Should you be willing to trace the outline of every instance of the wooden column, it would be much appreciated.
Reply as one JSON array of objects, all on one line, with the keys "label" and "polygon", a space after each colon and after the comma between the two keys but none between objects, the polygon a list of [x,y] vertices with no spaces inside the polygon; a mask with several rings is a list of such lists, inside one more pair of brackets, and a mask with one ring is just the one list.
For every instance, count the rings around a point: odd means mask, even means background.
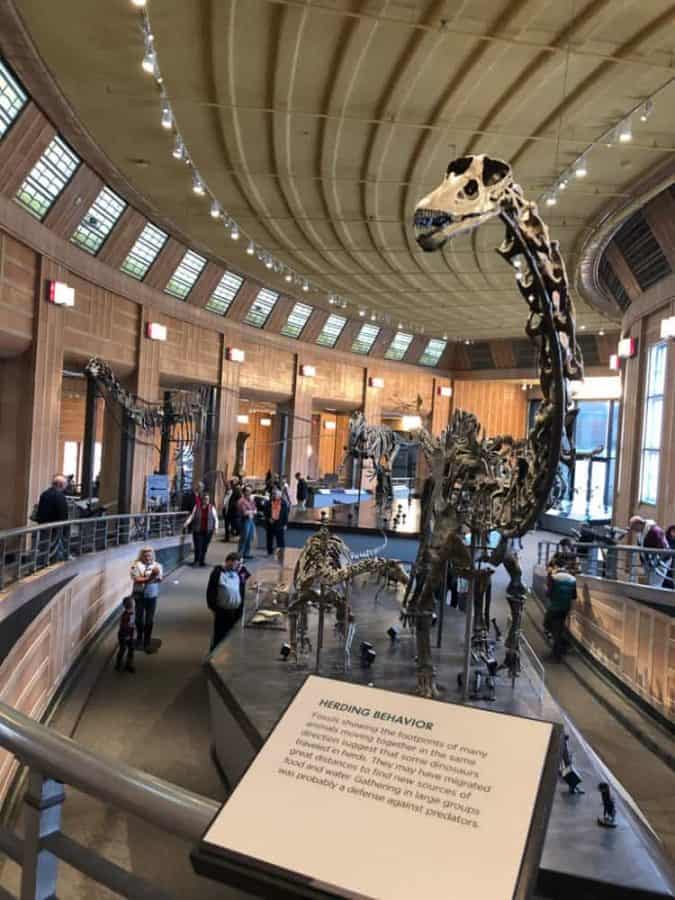
[{"label": "wooden column", "polygon": [[287,470],[284,474],[288,477],[289,483],[294,483],[292,479],[297,471],[305,474],[308,470],[308,461],[311,447],[311,453],[318,453],[318,447],[312,447],[311,439],[312,429],[312,403],[314,386],[312,378],[300,375],[301,357],[296,357],[294,387],[288,432],[289,444],[287,455]]},{"label": "wooden column", "polygon": [[[132,379],[132,390],[140,399],[157,403],[161,400],[160,383],[160,354],[161,342],[151,340],[145,337],[145,327],[147,322],[152,320],[152,311],[144,309],[141,319],[138,350],[138,361],[136,371]],[[144,509],[146,476],[153,473],[156,436],[151,432],[146,432],[137,428],[132,473],[131,496],[131,512],[139,512]]]},{"label": "wooden column", "polygon": [[32,351],[28,350],[22,354],[12,358],[0,360],[0,435],[0,466],[7,486],[0,509],[0,529],[7,529],[26,525],[32,504],[38,499],[29,497],[29,451],[31,431],[31,418],[28,414],[26,386],[31,385],[32,373]]},{"label": "wooden column", "polygon": [[[232,478],[236,449],[236,438],[238,430],[237,416],[239,411],[239,391],[241,364],[225,359],[223,343],[221,358],[222,359],[219,380],[218,413],[218,434],[216,460],[216,467],[222,474],[224,479]],[[216,497],[216,504],[220,504],[222,500],[222,495]]]},{"label": "wooden column", "polygon": [[622,386],[621,416],[617,451],[618,455],[615,476],[615,494],[613,508],[613,520],[616,525],[626,528],[629,518],[634,514],[638,496],[640,468],[640,447],[642,426],[641,415],[643,406],[642,401],[642,384],[646,375],[646,318],[634,325],[629,336],[638,338],[638,354],[634,358],[623,361],[621,374]]},{"label": "wooden column", "polygon": [[431,435],[438,436],[449,423],[449,419],[451,406],[451,397],[444,397],[440,396],[439,391],[441,387],[450,387],[452,382],[447,378],[436,377],[433,381],[433,392],[431,416]]}]

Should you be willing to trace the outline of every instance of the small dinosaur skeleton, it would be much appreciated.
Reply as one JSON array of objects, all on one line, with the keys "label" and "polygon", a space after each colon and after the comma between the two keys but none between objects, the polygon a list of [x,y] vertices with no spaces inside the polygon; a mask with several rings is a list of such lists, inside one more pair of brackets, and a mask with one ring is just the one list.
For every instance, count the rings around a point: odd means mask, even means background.
[{"label": "small dinosaur skeleton", "polygon": [[377,481],[377,499],[390,504],[393,500],[393,491],[391,479],[391,473],[393,465],[400,448],[401,439],[397,433],[387,426],[368,425],[362,411],[356,411],[350,416],[348,443],[346,448],[347,454],[357,459],[372,460],[373,474]]},{"label": "small dinosaur skeleton", "polygon": [[[445,562],[450,560],[456,573],[469,580],[472,597],[481,598],[489,570],[481,568],[482,561],[491,566],[504,564],[512,579],[506,592],[512,613],[511,628],[505,642],[507,657],[505,663],[516,675],[519,664],[520,624],[525,593],[517,558],[508,552],[508,539],[528,532],[547,503],[561,458],[574,464],[573,428],[576,411],[569,394],[568,381],[583,378],[583,362],[576,341],[574,309],[558,242],[552,241],[534,203],[526,201],[506,162],[480,155],[459,158],[450,163],[440,186],[420,201],[413,217],[417,242],[427,252],[437,251],[449,240],[497,217],[505,224],[506,235],[497,252],[515,268],[517,287],[529,310],[525,331],[535,345],[543,398],[526,441],[518,443],[504,437],[486,439],[474,415],[456,410],[449,427],[437,440],[425,435],[421,443],[432,469],[419,552],[415,566],[415,589],[406,602],[406,614],[415,622],[418,653],[418,691],[426,696],[436,696],[430,640],[435,588],[440,584]],[[486,646],[488,624],[481,613],[475,617],[474,641],[477,647]],[[490,531],[502,535],[496,549],[479,558],[477,548],[487,546]],[[471,549],[463,542],[465,532],[471,532]]]},{"label": "small dinosaur skeleton", "polygon": [[349,601],[351,583],[356,576],[367,573],[379,573],[398,583],[408,584],[408,575],[399,561],[380,557],[355,558],[343,540],[333,533],[324,525],[306,541],[295,566],[288,605],[291,658],[297,661],[299,652],[310,650],[311,646],[307,634],[307,610],[310,603],[319,605],[320,617],[326,609],[334,609],[336,614],[335,627],[337,634],[345,638],[348,624],[353,621]]}]

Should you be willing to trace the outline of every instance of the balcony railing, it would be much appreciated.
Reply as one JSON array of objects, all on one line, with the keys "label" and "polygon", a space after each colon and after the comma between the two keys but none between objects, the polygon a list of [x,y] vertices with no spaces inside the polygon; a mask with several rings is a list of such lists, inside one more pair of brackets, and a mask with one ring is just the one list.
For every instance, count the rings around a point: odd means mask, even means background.
[{"label": "balcony railing", "polygon": [[121,545],[179,535],[188,514],[184,512],[168,512],[94,517],[27,527],[0,532],[0,590],[57,562],[98,552]]},{"label": "balcony railing", "polygon": [[[578,542],[573,545],[577,555],[578,573],[585,575],[605,578],[618,581],[661,587],[665,578],[672,572],[671,568],[675,561],[675,550],[645,548],[641,546],[617,545]],[[538,565],[546,565],[559,547],[557,542],[545,540],[538,543]]]},{"label": "balcony railing", "polygon": [[[147,900],[168,900],[172,895],[112,862],[71,838],[61,830],[61,808],[65,798],[65,785],[69,785],[96,799],[153,825],[194,845],[200,839],[219,808],[216,802],[128,766],[93,753],[82,746],[23,715],[0,702],[0,745],[29,768],[23,819],[23,837],[19,836],[6,826],[0,826],[0,851],[22,867],[20,900],[45,900],[58,897],[58,865],[59,859],[123,897]],[[0,897],[10,899],[14,896],[0,886]]]}]

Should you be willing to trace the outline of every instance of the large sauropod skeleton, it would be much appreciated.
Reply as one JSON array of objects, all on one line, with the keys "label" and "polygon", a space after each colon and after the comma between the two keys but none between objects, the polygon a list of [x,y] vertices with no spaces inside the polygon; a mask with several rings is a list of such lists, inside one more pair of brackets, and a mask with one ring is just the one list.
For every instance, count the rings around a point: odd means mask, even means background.
[{"label": "large sauropod skeleton", "polygon": [[297,661],[298,653],[311,648],[307,633],[307,610],[310,603],[318,604],[319,611],[319,650],[322,637],[323,616],[326,610],[335,609],[335,626],[338,634],[345,637],[351,618],[349,603],[349,591],[352,580],[359,575],[367,573],[379,573],[398,583],[408,584],[408,576],[400,562],[381,557],[354,558],[345,542],[324,525],[306,541],[295,565],[288,605],[291,658]]},{"label": "large sauropod skeleton", "polygon": [[[506,228],[505,238],[496,252],[515,269],[516,285],[529,311],[525,331],[535,346],[543,399],[526,441],[519,446],[512,441],[508,454],[503,452],[504,438],[486,439],[474,415],[456,410],[449,427],[438,440],[425,439],[432,464],[433,487],[416,567],[416,588],[409,598],[406,612],[415,622],[418,656],[418,691],[426,696],[436,696],[430,639],[435,587],[439,585],[446,560],[451,560],[457,574],[469,579],[472,590],[485,575],[478,562],[476,548],[487,545],[487,535],[494,530],[502,535],[498,547],[485,561],[492,565],[504,564],[512,579],[507,594],[512,609],[512,625],[506,643],[509,667],[517,665],[523,593],[518,562],[507,553],[508,538],[526,534],[548,501],[561,458],[574,461],[573,435],[575,408],[569,393],[569,381],[583,378],[583,362],[576,341],[574,308],[558,243],[552,241],[534,203],[526,200],[507,163],[481,155],[458,158],[449,164],[442,184],[419,202],[414,215],[415,238],[424,251],[433,252],[458,235],[474,230],[498,217]],[[464,533],[471,532],[472,549],[465,544]]]}]

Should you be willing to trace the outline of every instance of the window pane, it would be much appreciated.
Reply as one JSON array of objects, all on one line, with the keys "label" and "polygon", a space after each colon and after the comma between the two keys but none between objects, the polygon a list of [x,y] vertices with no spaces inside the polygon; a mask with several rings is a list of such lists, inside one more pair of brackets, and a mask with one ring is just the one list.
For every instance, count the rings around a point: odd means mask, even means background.
[{"label": "window pane", "polygon": [[419,360],[419,364],[429,366],[436,366],[442,355],[448,342],[440,339],[433,339],[432,337],[429,341],[422,355]]},{"label": "window pane", "polygon": [[206,264],[206,259],[200,256],[192,251],[188,250],[179,264],[165,289],[165,292],[179,299],[184,300],[188,295]]},{"label": "window pane", "polygon": [[225,315],[238,292],[243,282],[243,277],[226,270],[206,305],[206,309],[221,315]]},{"label": "window pane", "polygon": [[667,351],[667,344],[663,342],[650,346],[648,353],[648,364],[646,384],[646,395],[644,411],[642,434],[640,485],[640,501],[655,504],[657,500],[663,413],[663,400]]},{"label": "window pane", "polygon": [[656,504],[657,498],[658,477],[659,469],[659,451],[647,450],[643,452],[642,460],[641,481],[641,501],[647,503]]},{"label": "window pane", "polygon": [[24,181],[16,195],[16,201],[38,219],[42,220],[73,175],[79,164],[80,160],[57,135],[51,142]]},{"label": "window pane", "polygon": [[385,354],[386,359],[402,361],[413,339],[413,335],[401,332],[397,332],[389,346]]},{"label": "window pane", "polygon": [[282,335],[294,338],[299,337],[304,327],[312,312],[312,307],[302,303],[298,302],[294,306],[284,326],[281,330]]},{"label": "window pane", "polygon": [[168,235],[151,223],[147,223],[122,264],[121,270],[132,277],[142,281],[166,242]]},{"label": "window pane", "polygon": [[643,449],[659,450],[660,446],[662,427],[663,401],[661,397],[647,399],[645,422],[645,433],[643,439]]},{"label": "window pane", "polygon": [[577,416],[575,436],[577,450],[587,452],[602,447],[605,454],[607,450],[607,439],[609,419],[609,401],[579,401],[579,412]]},{"label": "window pane", "polygon": [[335,314],[331,314],[326,321],[317,339],[317,343],[323,346],[329,347],[333,347],[336,343],[347,321],[346,317]]},{"label": "window pane", "polygon": [[17,81],[6,67],[0,61],[0,138],[5,134],[11,124],[18,116],[27,102],[27,96]]},{"label": "window pane", "polygon": [[352,352],[365,355],[369,353],[381,329],[378,326],[366,323],[362,325],[360,330],[352,345]]},{"label": "window pane", "polygon": [[648,397],[657,394],[663,394],[665,379],[666,343],[660,343],[651,348],[649,352],[649,371],[647,389]]},{"label": "window pane", "polygon": [[261,329],[265,324],[280,295],[273,291],[266,289],[261,289],[258,294],[255,300],[249,309],[244,321],[247,324]]},{"label": "window pane", "polygon": [[72,237],[71,241],[92,254],[96,254],[126,207],[126,203],[108,188],[104,187],[82,220]]}]

